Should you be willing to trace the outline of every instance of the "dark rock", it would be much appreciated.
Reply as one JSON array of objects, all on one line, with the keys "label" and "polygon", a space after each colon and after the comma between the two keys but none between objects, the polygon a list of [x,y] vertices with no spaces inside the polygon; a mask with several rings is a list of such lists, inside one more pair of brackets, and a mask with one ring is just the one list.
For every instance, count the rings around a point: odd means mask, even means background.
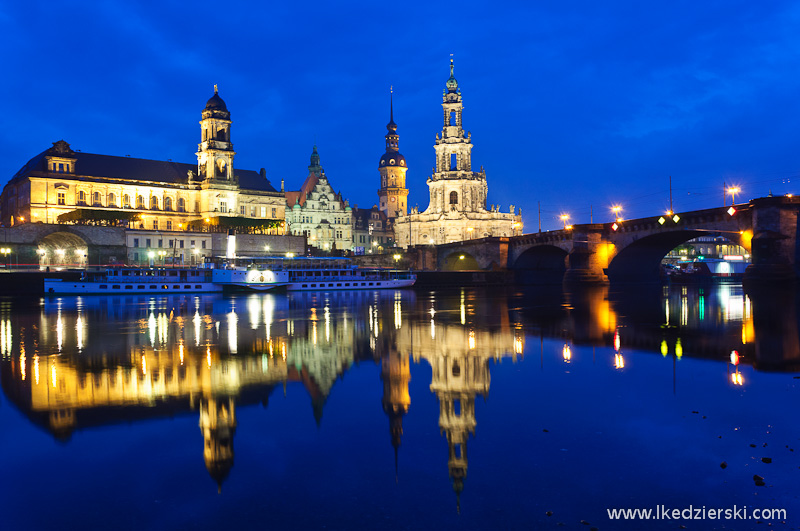
[{"label": "dark rock", "polygon": [[692,414],[699,414],[699,411],[692,411]]},{"label": "dark rock", "polygon": [[750,443],[752,444],[748,445],[752,448],[754,448],[758,445],[754,444]]},{"label": "dark rock", "polygon": [[764,463],[768,464],[772,463],[772,459],[768,457],[762,457],[761,460]]},{"label": "dark rock", "polygon": [[582,520],[579,522],[583,525],[590,525],[589,522],[585,521],[586,520]]},{"label": "dark rock", "polygon": [[756,481],[763,481],[764,478],[761,476],[757,474],[753,476],[753,480]]},{"label": "dark rock", "polygon": [[544,429],[543,428],[543,432],[548,433],[549,431],[550,430]]},{"label": "dark rock", "polygon": [[702,418],[703,419],[707,419],[707,416],[703,415]]},{"label": "dark rock", "polygon": [[756,481],[755,484],[757,486],[762,487],[760,486],[765,486],[765,482],[763,481]]},{"label": "dark rock", "polygon": [[727,462],[723,461],[720,465],[721,468],[724,469],[728,467]]},{"label": "dark rock", "polygon": [[553,512],[552,511],[548,511],[544,514],[549,517],[553,515]]}]

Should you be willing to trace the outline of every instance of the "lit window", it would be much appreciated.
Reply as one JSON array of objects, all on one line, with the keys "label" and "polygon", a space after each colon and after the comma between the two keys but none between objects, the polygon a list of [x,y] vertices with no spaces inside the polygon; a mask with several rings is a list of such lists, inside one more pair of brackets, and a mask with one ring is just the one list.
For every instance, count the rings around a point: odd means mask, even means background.
[{"label": "lit window", "polygon": [[65,205],[66,203],[66,196],[65,192],[58,192],[57,195],[57,204],[60,205]]}]

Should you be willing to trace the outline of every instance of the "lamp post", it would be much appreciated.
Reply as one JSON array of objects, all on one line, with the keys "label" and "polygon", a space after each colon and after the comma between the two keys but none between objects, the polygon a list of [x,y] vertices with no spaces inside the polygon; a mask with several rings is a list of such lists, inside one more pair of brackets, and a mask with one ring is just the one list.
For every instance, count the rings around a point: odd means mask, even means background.
[{"label": "lamp post", "polygon": [[9,266],[8,260],[8,256],[11,252],[11,249],[6,247],[2,247],[4,248],[0,248],[0,253],[2,253],[4,258],[4,261],[6,264],[7,269]]},{"label": "lamp post", "polygon": [[732,205],[736,204],[735,203],[735,195],[740,192],[740,188],[733,186],[735,187],[731,187],[727,188],[727,193],[731,195],[732,197]]},{"label": "lamp post", "polygon": [[622,221],[622,219],[620,215],[622,208],[620,205],[613,205],[611,209],[614,214],[615,220],[618,223]]},{"label": "lamp post", "polygon": [[147,256],[148,254],[149,262],[149,266],[152,267],[154,266],[154,261],[155,253],[152,251],[148,251]]},{"label": "lamp post", "polygon": [[568,224],[569,223],[567,223],[570,217],[569,214],[568,214],[565,213],[560,215],[560,218],[564,225],[564,229],[566,229]]},{"label": "lamp post", "polygon": [[165,264],[165,261],[166,251],[160,250],[162,251],[158,251],[158,254],[160,258],[162,261],[162,266],[166,265]]}]

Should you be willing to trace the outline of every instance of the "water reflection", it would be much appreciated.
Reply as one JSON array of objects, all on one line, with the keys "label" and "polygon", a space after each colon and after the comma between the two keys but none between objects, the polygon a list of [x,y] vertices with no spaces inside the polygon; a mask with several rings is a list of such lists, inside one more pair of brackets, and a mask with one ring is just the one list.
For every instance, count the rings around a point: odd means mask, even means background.
[{"label": "water reflection", "polygon": [[719,361],[720,373],[733,386],[747,386],[741,364],[767,370],[796,370],[800,364],[796,294],[788,290],[744,293],[739,285],[680,286],[649,293],[609,293],[608,288],[594,288],[572,293],[514,291],[501,295],[472,290],[449,293],[382,292],[269,294],[230,298],[217,296],[103,297],[46,299],[27,307],[17,300],[0,302],[0,349],[3,391],[30,420],[65,442],[78,429],[110,423],[192,412],[197,416],[203,441],[202,454],[208,472],[221,488],[234,466],[234,439],[238,428],[237,407],[260,402],[266,405],[274,389],[298,384],[307,392],[315,422],[322,422],[324,406],[336,382],[361,360],[380,364],[381,404],[389,423],[389,440],[395,454],[395,476],[405,417],[412,411],[411,365],[425,363],[431,367],[430,391],[439,403],[438,427],[447,444],[446,463],[456,497],[463,491],[469,463],[467,446],[477,427],[475,398],[489,395],[492,364],[512,362],[537,349],[545,367],[544,338],[558,338],[561,352],[548,352],[546,357],[572,367],[589,361],[573,354],[579,346],[609,347],[608,364],[622,374],[636,361],[635,356],[658,354],[672,359],[666,368],[676,374],[677,360],[685,356]]}]

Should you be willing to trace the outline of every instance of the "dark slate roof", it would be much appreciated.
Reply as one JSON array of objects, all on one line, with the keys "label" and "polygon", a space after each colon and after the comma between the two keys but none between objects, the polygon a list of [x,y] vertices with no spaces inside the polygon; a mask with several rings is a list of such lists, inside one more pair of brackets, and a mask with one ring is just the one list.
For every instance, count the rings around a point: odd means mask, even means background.
[{"label": "dark slate roof", "polygon": [[[169,184],[188,184],[188,171],[197,172],[197,165],[184,163],[77,152],[73,152],[67,156],[76,159],[74,174],[63,174],[65,176],[109,178],[129,180],[136,180]],[[238,176],[240,189],[268,192],[278,192],[267,179],[261,177],[260,172],[234,168],[234,174]],[[62,174],[51,174],[46,167],[46,155],[66,156],[54,152],[51,148],[32,158],[23,168],[19,170],[12,180],[28,176],[32,173],[58,175]]]}]

